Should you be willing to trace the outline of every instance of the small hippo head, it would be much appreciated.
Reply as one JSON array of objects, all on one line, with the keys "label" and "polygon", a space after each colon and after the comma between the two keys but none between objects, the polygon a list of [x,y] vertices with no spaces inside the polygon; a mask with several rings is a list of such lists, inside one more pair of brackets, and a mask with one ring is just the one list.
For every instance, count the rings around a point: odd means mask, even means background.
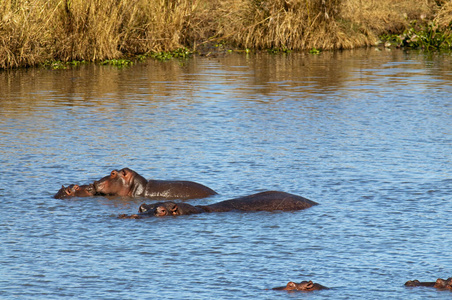
[{"label": "small hippo head", "polygon": [[87,197],[95,195],[95,190],[92,184],[88,185],[80,185],[82,186],[72,184],[67,187],[62,186],[62,187],[54,196],[54,198],[59,199],[60,199],[71,197]]},{"label": "small hippo head", "polygon": [[452,290],[452,277],[445,280],[440,278],[439,277],[436,281],[434,287],[440,289],[447,289]]},{"label": "small hippo head", "polygon": [[452,290],[452,277],[449,277],[446,281],[445,289],[446,288],[450,290]]},{"label": "small hippo head", "polygon": [[95,191],[93,184],[88,184],[90,185],[84,185],[79,186],[74,184],[73,191],[74,196],[81,197],[87,197],[95,195],[96,192]]},{"label": "small hippo head", "polygon": [[328,289],[328,288],[317,283],[313,283],[312,281],[303,281],[299,283],[297,283],[290,281],[292,282],[287,283],[287,285],[282,287],[272,288],[275,290],[299,291],[310,291]]},{"label": "small hippo head", "polygon": [[206,210],[201,207],[191,205],[187,203],[179,202],[181,203],[177,203],[170,201],[165,202],[161,202],[153,204],[142,204],[139,209],[139,213],[146,214],[153,216],[175,216],[196,214],[206,212]]},{"label": "small hippo head", "polygon": [[173,216],[181,214],[176,203],[172,202],[168,201],[170,202],[161,202],[153,204],[142,204],[139,208],[139,213],[143,213],[156,216],[158,217],[162,216],[166,216],[173,215]]},{"label": "small hippo head", "polygon": [[285,290],[291,290],[304,291],[309,290],[313,288],[314,284],[312,281],[303,281],[299,283],[291,282],[289,282],[286,286]]},{"label": "small hippo head", "polygon": [[411,281],[407,281],[405,284],[405,286],[409,286],[413,287],[421,285],[420,284],[419,280],[410,280]]}]

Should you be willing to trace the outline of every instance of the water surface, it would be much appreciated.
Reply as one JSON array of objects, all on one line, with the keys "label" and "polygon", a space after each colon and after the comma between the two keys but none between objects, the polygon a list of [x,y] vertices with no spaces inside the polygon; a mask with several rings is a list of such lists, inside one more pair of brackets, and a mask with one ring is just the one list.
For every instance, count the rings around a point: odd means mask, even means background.
[{"label": "water surface", "polygon": [[[165,62],[149,61],[129,68],[89,65],[67,70],[26,69],[0,73],[0,211],[0,298],[5,299],[305,299],[451,299],[451,292],[425,288],[404,288],[406,280],[432,281],[452,276],[451,202],[452,176],[452,64],[451,55],[369,49],[313,55],[236,55]],[[267,190],[279,190],[300,195],[320,203],[317,207],[295,212],[220,213],[140,220],[119,220],[116,215],[135,213],[140,204],[150,200],[98,197],[61,200],[51,198],[62,185],[89,183],[123,167],[129,167],[147,178],[192,180],[213,188],[219,195],[189,203],[210,203]],[[267,290],[288,282],[312,280],[333,289],[306,294]]]}]

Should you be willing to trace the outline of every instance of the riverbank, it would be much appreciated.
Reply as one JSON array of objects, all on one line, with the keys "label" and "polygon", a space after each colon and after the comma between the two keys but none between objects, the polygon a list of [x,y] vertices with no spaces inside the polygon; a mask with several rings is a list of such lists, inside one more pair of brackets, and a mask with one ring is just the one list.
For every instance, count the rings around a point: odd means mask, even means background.
[{"label": "riverbank", "polygon": [[33,66],[55,61],[67,62],[76,61],[112,61],[138,55],[142,57],[184,49],[190,52],[200,51],[206,45],[225,45],[240,49],[272,49],[276,51],[297,51],[349,49],[376,45],[382,37],[408,47],[410,42],[419,40],[419,33],[425,28],[430,28],[434,34],[441,35],[447,45],[451,35],[450,29],[452,6],[451,1],[431,0],[401,0],[397,1],[387,0],[372,1],[352,0],[333,0],[324,2],[319,0],[183,0],[127,1],[123,0],[81,1],[8,0],[0,8],[0,65],[2,69]]}]

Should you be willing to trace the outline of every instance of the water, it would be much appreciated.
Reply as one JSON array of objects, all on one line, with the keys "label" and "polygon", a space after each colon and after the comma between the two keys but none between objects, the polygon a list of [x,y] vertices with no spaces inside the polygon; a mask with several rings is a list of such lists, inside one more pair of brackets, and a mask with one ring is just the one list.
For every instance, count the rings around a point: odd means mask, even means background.
[{"label": "water", "polygon": [[[292,54],[285,56],[231,54],[227,56],[160,63],[151,61],[125,69],[90,65],[70,70],[27,69],[0,73],[0,169],[0,298],[5,299],[336,299],[451,299],[451,292],[425,288],[404,288],[406,280],[432,281],[452,276],[451,236],[452,142],[452,60],[450,55],[368,49],[315,55]],[[123,167],[129,167],[147,178],[192,180],[214,188],[220,195],[190,203],[210,203],[267,190],[280,190],[303,196],[322,204],[300,212],[221,213],[139,220],[119,220],[116,215],[135,213],[141,203],[150,200],[95,197],[61,200],[51,198],[61,185],[89,183]],[[291,281],[312,280],[333,289],[306,294],[267,290]]]}]

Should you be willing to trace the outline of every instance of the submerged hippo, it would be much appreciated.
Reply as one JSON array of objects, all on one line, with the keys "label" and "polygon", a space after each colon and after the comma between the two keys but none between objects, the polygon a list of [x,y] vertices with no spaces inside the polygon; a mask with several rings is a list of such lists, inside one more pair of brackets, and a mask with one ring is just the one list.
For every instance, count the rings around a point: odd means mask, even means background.
[{"label": "submerged hippo", "polygon": [[286,211],[292,211],[305,209],[318,204],[318,203],[299,196],[283,192],[275,191],[268,191],[234,199],[222,201],[211,205],[198,205],[194,206],[187,203],[177,203],[170,201],[151,204],[142,204],[139,209],[139,214],[135,214],[130,216],[125,215],[121,215],[120,218],[132,218],[136,219],[153,216],[174,216],[195,214],[211,212],[246,211],[273,211],[277,210]]},{"label": "submerged hippo", "polygon": [[445,280],[440,278],[439,278],[434,282],[421,282],[417,280],[411,280],[406,282],[404,286],[413,287],[423,286],[428,287],[433,287],[439,289],[445,289],[452,290],[452,277],[449,278]]},{"label": "submerged hippo", "polygon": [[147,197],[154,199],[188,199],[203,198],[217,194],[215,191],[199,183],[188,181],[177,181],[147,180],[136,172],[127,168],[119,170],[113,170],[110,175],[94,182],[94,187],[97,193],[115,196]]},{"label": "submerged hippo", "polygon": [[54,198],[59,199],[67,198],[72,197],[85,197],[94,196],[96,193],[93,185],[92,184],[86,185],[80,185],[82,186],[72,184],[67,187],[62,186],[62,187],[54,196]]},{"label": "submerged hippo", "polygon": [[283,287],[277,287],[272,289],[275,290],[279,290],[298,291],[309,291],[320,290],[329,289],[329,288],[324,286],[317,283],[313,283],[312,281],[303,281],[299,283],[291,282],[287,283],[287,285]]}]

